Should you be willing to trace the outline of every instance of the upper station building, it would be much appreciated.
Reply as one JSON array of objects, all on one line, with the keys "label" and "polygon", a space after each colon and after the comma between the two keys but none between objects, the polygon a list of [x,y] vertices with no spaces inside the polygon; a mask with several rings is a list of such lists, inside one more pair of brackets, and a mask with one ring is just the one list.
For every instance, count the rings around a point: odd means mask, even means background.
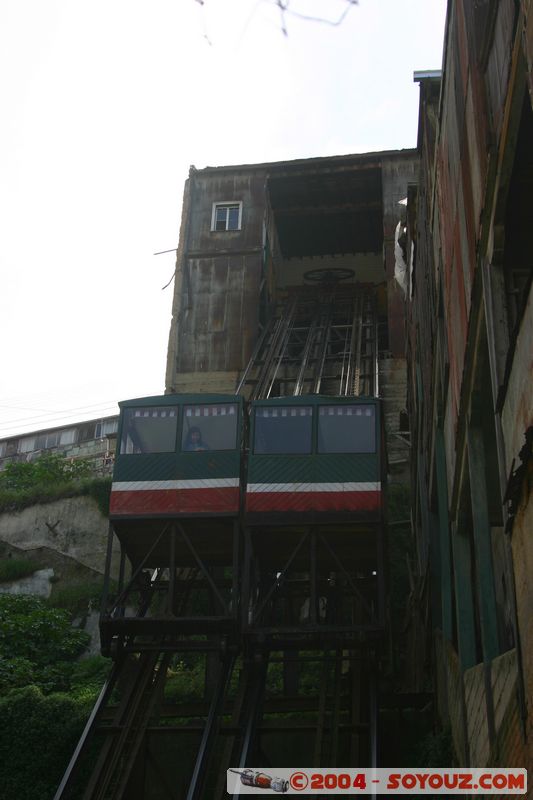
[{"label": "upper station building", "polygon": [[433,664],[439,711],[451,727],[458,762],[475,766],[533,766],[533,595],[530,584],[533,565],[532,455],[533,451],[533,262],[531,242],[533,215],[533,5],[531,0],[488,0],[476,3],[459,0],[448,7],[442,76],[419,74],[421,93],[419,124],[420,179],[409,195],[408,218],[410,265],[408,330],[409,402],[412,443],[413,528],[417,540],[419,579],[415,606],[419,618],[432,619],[432,652],[419,653]]},{"label": "upper station building", "polygon": [[[375,346],[380,356],[380,377],[389,430],[399,432],[399,413],[405,408],[404,295],[395,277],[395,236],[409,185],[417,180],[418,159],[416,151],[404,150],[260,164],[198,169],[191,167],[185,190],[175,280],[173,311],[169,342],[166,381],[166,392],[233,392],[269,320],[296,295],[303,297],[316,289],[316,277],[330,272],[343,278],[348,295],[356,285],[365,287],[374,297],[378,327]],[[392,467],[400,470],[406,463],[406,445],[398,436],[389,455]],[[272,385],[272,394],[294,393],[285,383],[290,377],[290,357]],[[295,371],[305,346],[294,356]]]}]

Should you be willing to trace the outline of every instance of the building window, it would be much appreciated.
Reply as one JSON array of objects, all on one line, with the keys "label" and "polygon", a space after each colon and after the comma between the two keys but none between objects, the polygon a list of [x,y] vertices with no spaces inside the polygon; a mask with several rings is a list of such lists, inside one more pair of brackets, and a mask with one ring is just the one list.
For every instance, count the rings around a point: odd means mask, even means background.
[{"label": "building window", "polygon": [[242,215],[242,202],[226,202],[222,203],[214,203],[212,213],[211,230],[216,232],[225,231],[237,231],[241,229]]},{"label": "building window", "polygon": [[35,436],[26,437],[19,440],[18,449],[18,453],[27,453],[32,451],[36,449],[35,446]]},{"label": "building window", "polygon": [[73,428],[71,429],[63,430],[60,434],[60,440],[59,445],[63,446],[75,444],[76,440],[77,428]]},{"label": "building window", "polygon": [[99,439],[116,433],[118,428],[118,418],[113,420],[104,420],[96,424],[95,429],[95,439]]},{"label": "building window", "polygon": [[40,434],[36,438],[35,449],[40,450],[49,449],[58,446],[60,439],[60,434],[57,430],[53,432]]}]

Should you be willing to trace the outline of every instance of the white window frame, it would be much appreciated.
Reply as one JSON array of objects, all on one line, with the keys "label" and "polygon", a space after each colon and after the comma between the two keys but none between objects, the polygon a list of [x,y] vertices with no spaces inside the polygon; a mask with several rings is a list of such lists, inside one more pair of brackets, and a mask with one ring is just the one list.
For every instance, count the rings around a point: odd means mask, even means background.
[{"label": "white window frame", "polygon": [[[216,211],[221,208],[238,207],[239,211],[238,220],[238,226],[236,230],[241,230],[242,226],[242,213],[243,201],[218,201],[213,203],[212,207],[211,228],[211,232],[224,233],[235,232],[226,228],[222,231],[216,229]],[[226,223],[227,225],[227,218]]]},{"label": "white window frame", "polygon": [[103,439],[110,435],[117,433],[118,429],[118,418],[113,420],[102,420],[96,423],[95,430],[95,439]]},{"label": "white window frame", "polygon": [[28,436],[27,437],[23,437],[18,441],[17,452],[20,453],[29,453],[35,451],[36,436]]}]

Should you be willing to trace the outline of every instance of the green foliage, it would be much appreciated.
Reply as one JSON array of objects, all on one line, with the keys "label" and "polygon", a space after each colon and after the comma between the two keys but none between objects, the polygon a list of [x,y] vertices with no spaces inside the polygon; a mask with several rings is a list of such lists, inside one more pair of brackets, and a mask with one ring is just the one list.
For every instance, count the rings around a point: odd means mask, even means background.
[{"label": "green foliage", "polygon": [[4,694],[11,689],[28,685],[34,682],[35,672],[35,666],[29,659],[21,657],[7,658],[0,656],[0,695]]},{"label": "green foliage", "polygon": [[92,469],[90,460],[86,459],[71,460],[58,453],[48,453],[31,462],[9,462],[0,474],[0,512],[20,510],[31,505],[48,503],[58,499],[79,496],[88,496],[93,498],[104,516],[108,515],[111,486],[111,478],[90,478]]},{"label": "green foliage", "polygon": [[91,472],[90,462],[84,459],[74,461],[65,458],[61,453],[45,453],[33,462],[12,462],[7,464],[5,468],[0,474],[0,488],[10,490],[18,491],[51,485],[65,484],[78,481],[89,476]]},{"label": "green foliage", "polygon": [[97,478],[84,482],[80,487],[80,494],[86,495],[92,497],[96,502],[103,516],[108,516],[109,512],[109,506],[112,480],[109,476],[105,478]]},{"label": "green foliage", "polygon": [[8,558],[4,559],[0,559],[0,583],[12,581],[31,575],[40,568],[33,561],[23,558]]},{"label": "green foliage", "polygon": [[[83,631],[71,627],[70,616],[66,611],[51,608],[40,598],[29,595],[5,595],[0,595],[0,657],[3,661],[3,683],[13,686],[20,686],[25,669],[29,679],[39,683],[45,692],[68,688],[69,683],[68,666],[62,663],[71,661],[81,654],[91,638]],[[9,684],[10,674],[13,680]]]},{"label": "green foliage", "polygon": [[0,488],[0,512],[18,511],[33,505],[50,503],[56,500],[72,497],[87,496],[92,497],[96,502],[103,516],[107,516],[109,512],[109,499],[111,488],[111,478],[99,478],[86,480],[75,483],[46,484],[18,490]]},{"label": "green foliage", "polygon": [[61,694],[53,694],[46,696],[36,686],[28,686],[11,692],[0,700],[0,784],[3,798],[16,798],[20,800],[44,800],[53,796],[78,740],[90,710],[91,702]]},{"label": "green foliage", "polygon": [[164,692],[165,702],[172,703],[182,702],[186,700],[201,699],[204,693],[204,660],[200,659],[190,667],[185,662],[181,661],[171,670],[169,670]]},{"label": "green foliage", "polygon": [[103,581],[89,582],[67,585],[62,588],[54,588],[52,594],[47,602],[52,607],[65,609],[73,615],[84,614],[90,606],[98,609],[100,604],[103,591]]},{"label": "green foliage", "polygon": [[73,484],[59,484],[34,487],[23,489],[5,489],[0,486],[0,512],[9,512],[18,511],[33,505],[49,503],[62,498],[76,496],[80,493],[79,488]]},{"label": "green foliage", "polygon": [[105,658],[99,655],[95,655],[78,661],[73,663],[70,675],[70,691],[77,695],[89,693],[94,697],[99,693],[108,676],[112,663],[111,659]]},{"label": "green foliage", "polygon": [[[69,611],[51,607],[40,598],[28,595],[0,595],[0,782],[2,797],[20,800],[41,800],[53,796],[82,731],[89,713],[108,674],[111,661],[98,656],[77,660],[90,638],[86,633],[71,626]],[[92,586],[93,591],[99,592],[99,586]]]}]

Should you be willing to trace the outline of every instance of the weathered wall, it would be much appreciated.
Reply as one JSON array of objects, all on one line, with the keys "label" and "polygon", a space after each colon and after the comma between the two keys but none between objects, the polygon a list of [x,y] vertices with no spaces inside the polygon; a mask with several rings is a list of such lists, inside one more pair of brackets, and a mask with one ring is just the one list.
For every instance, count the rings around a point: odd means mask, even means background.
[{"label": "weathered wall", "polygon": [[524,479],[523,499],[513,524],[512,547],[516,588],[519,631],[522,653],[522,664],[524,675],[524,691],[528,708],[527,729],[529,744],[529,767],[533,770],[533,609],[533,593],[532,589],[533,559],[533,472],[530,465],[528,476]]},{"label": "weathered wall", "polygon": [[407,383],[405,358],[390,358],[380,360],[379,365],[379,374],[380,394],[383,399],[384,416],[387,441],[387,453],[392,480],[401,481],[409,478],[409,442],[400,433],[400,412],[406,409],[407,400],[406,393]]},{"label": "weathered wall", "polygon": [[[0,514],[0,544],[13,547],[21,552],[37,556],[41,565],[46,559],[46,553],[50,553],[56,575],[62,558],[80,565],[98,574],[104,574],[108,532],[108,520],[101,514],[95,501],[87,496],[63,499],[47,504],[32,506],[22,510]],[[115,561],[117,558],[118,548],[116,544]]]},{"label": "weathered wall", "polygon": [[395,230],[401,215],[399,202],[407,197],[408,186],[416,182],[418,178],[418,156],[409,157],[399,156],[398,158],[388,157],[382,162],[382,174],[384,250],[385,272],[387,284],[389,341],[389,348],[394,358],[403,358],[405,354],[405,297],[399,285],[394,277],[395,257],[394,247],[395,239]]},{"label": "weathered wall", "polygon": [[[168,349],[166,387],[167,392],[206,391],[234,391],[237,376],[247,363],[258,331],[258,305],[263,253],[263,226],[266,175],[264,170],[236,168],[192,170],[185,191],[176,270],[173,313]],[[241,229],[237,231],[211,231],[213,203],[242,202],[242,216]]]},{"label": "weathered wall", "polygon": [[[321,207],[305,180],[316,178],[323,192],[333,192],[328,182],[327,158],[307,161],[191,170],[185,190],[176,267],[172,322],[168,349],[166,391],[232,390],[234,377],[244,369],[251,354],[259,329],[259,308],[261,300],[265,238],[264,228],[268,206],[266,187],[268,177],[276,176],[278,185],[288,184],[295,195],[289,194],[297,215],[308,204],[316,204],[318,214]],[[394,358],[404,358],[405,297],[394,279],[394,233],[402,212],[398,202],[406,197],[408,185],[417,180],[418,156],[411,150],[396,153],[372,154],[379,183],[374,176],[369,187],[361,177],[362,202],[369,202],[375,216],[374,204],[382,203],[383,219],[377,214],[378,233],[383,232],[383,272],[379,277],[380,259],[376,259],[373,281],[386,280],[387,286],[389,348]],[[213,203],[242,202],[242,223],[239,231],[211,231]],[[335,157],[331,159],[332,169],[337,166],[336,179],[341,198],[344,179],[349,189],[354,174],[359,174],[357,156],[353,156],[354,170],[343,167]],[[290,269],[297,268],[302,276],[307,264],[295,257]],[[303,242],[313,241],[312,230],[307,233],[302,229]],[[379,188],[377,199],[365,194],[375,190],[375,183]],[[320,257],[320,268],[327,263]]]},{"label": "weathered wall", "polygon": [[33,594],[41,597],[48,598],[52,591],[52,580],[54,577],[54,569],[50,567],[42,569],[36,570],[32,575],[12,581],[6,581],[0,585],[0,594],[11,594],[15,595],[22,594]]},{"label": "weathered wall", "polygon": [[[413,437],[413,509],[421,508],[417,530],[431,546],[436,533],[432,519],[438,520],[438,560],[431,562],[430,579],[441,583],[441,616],[434,617],[436,653],[447,653],[447,680],[438,672],[439,709],[450,721],[459,757],[474,765],[533,766],[531,747],[522,736],[522,715],[526,715],[531,740],[533,641],[533,594],[531,588],[533,506],[530,502],[531,470],[523,478],[521,505],[514,519],[511,539],[506,507],[502,504],[514,458],[516,469],[526,430],[533,426],[532,375],[533,308],[529,246],[532,190],[531,85],[531,1],[495,0],[479,3],[449,1],[441,92],[437,95],[430,76],[421,77],[421,116],[419,127],[422,172],[416,202],[408,212],[415,259],[409,325],[409,390]],[[494,712],[494,737],[491,733],[491,708]],[[439,114],[433,142],[434,114]],[[509,650],[519,639],[521,648]]]},{"label": "weathered wall", "polygon": [[513,649],[501,655],[492,662],[490,676],[494,709],[495,741],[491,748],[486,710],[486,703],[484,665],[481,664],[467,671],[464,676],[465,690],[465,701],[468,724],[471,766],[482,766],[486,765],[516,767],[525,766],[531,768],[531,762],[527,752],[527,745],[523,740],[520,733],[521,725],[516,697],[518,674],[517,651]]},{"label": "weathered wall", "polygon": [[506,453],[506,472],[510,474],[512,461],[518,462],[518,455],[524,443],[524,435],[526,431],[533,423],[533,393],[531,383],[525,376],[533,376],[533,288],[529,294],[528,302],[522,320],[515,347],[514,356],[502,411],[502,425],[504,434]]},{"label": "weathered wall", "polygon": [[480,664],[464,672],[464,687],[468,738],[470,753],[469,762],[471,766],[482,766],[488,764],[490,759],[490,748],[488,722],[486,710],[486,698],[484,678],[484,665]]}]

